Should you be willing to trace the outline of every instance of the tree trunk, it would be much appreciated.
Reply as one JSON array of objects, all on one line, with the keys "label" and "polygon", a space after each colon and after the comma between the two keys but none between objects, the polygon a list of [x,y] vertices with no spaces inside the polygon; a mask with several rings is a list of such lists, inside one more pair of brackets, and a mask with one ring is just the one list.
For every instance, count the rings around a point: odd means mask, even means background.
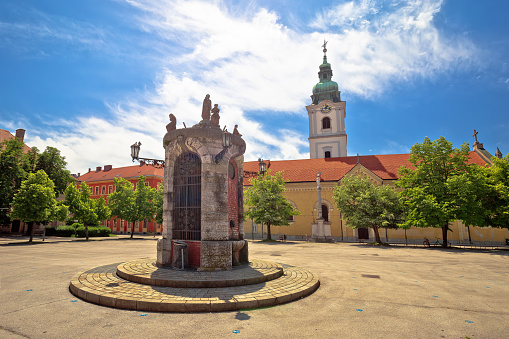
[{"label": "tree trunk", "polygon": [[267,240],[270,240],[271,238],[270,222],[267,222]]},{"label": "tree trunk", "polygon": [[447,221],[443,227],[442,226],[443,240],[442,247],[446,248],[447,246],[448,240],[447,242],[448,232],[448,223]]},{"label": "tree trunk", "polygon": [[135,224],[134,220],[132,223],[131,233],[130,238],[133,239],[134,230]]},{"label": "tree trunk", "polygon": [[374,232],[375,238],[375,242],[378,243],[382,243],[380,238],[378,226],[375,224],[371,224],[372,227]]},{"label": "tree trunk", "polygon": [[28,223],[28,232],[30,236],[29,240],[30,244],[33,240],[34,228],[34,221],[32,221]]},{"label": "tree trunk", "polygon": [[86,241],[90,240],[89,239],[88,225],[87,222],[84,222],[85,229]]}]

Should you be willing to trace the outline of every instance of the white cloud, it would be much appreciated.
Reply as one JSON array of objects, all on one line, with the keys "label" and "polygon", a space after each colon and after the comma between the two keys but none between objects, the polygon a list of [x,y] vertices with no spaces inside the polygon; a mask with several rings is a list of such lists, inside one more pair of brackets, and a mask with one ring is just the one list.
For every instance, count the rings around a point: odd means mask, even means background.
[{"label": "white cloud", "polygon": [[[154,88],[106,103],[112,117],[104,119],[82,117],[65,133],[49,138],[39,137],[33,138],[33,145],[54,145],[63,151],[74,171],[95,164],[104,165],[105,159],[114,165],[126,165],[130,144],[139,139],[142,143],[142,157],[162,157],[162,141],[169,113],[176,115],[179,128],[184,120],[189,128],[201,118],[201,104],[206,93],[210,94],[213,103],[218,103],[221,109],[221,126],[226,125],[230,131],[236,123],[247,143],[246,160],[253,160],[259,157],[275,159],[308,158],[308,142],[305,135],[290,131],[284,126],[271,126],[270,117],[275,114],[306,114],[304,106],[310,103],[311,88],[317,81],[318,66],[322,58],[320,46],[324,38],[329,41],[328,58],[334,70],[334,78],[343,92],[367,98],[375,98],[394,82],[410,81],[416,77],[432,77],[452,67],[474,62],[475,48],[465,37],[447,37],[434,26],[433,18],[440,10],[442,1],[436,0],[386,2],[373,0],[350,1],[321,11],[309,23],[307,32],[293,31],[280,23],[278,13],[251,5],[244,10],[228,8],[220,1],[125,0],[140,11],[134,23],[161,45],[166,43],[176,50],[168,57],[150,59],[161,62],[159,75],[154,81]],[[389,144],[384,153],[409,151],[400,146]],[[101,37],[94,32],[91,37]]]}]

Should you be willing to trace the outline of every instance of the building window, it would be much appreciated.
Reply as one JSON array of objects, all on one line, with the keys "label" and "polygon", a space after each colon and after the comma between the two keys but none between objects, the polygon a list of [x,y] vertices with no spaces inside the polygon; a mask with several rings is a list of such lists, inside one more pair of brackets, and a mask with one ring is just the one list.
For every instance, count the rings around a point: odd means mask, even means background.
[{"label": "building window", "polygon": [[100,193],[104,195],[106,192],[106,186],[103,185],[102,188],[102,193]]},{"label": "building window", "polygon": [[331,158],[331,152],[329,151],[325,151],[324,157],[327,158]]},{"label": "building window", "polygon": [[330,119],[329,117],[326,117],[322,119],[322,129],[329,129],[331,128],[331,124]]},{"label": "building window", "polygon": [[144,186],[149,186],[149,183],[147,182],[143,183],[146,185]]},{"label": "building window", "polygon": [[108,190],[108,194],[111,194],[113,191],[113,186],[111,185],[109,185]]},{"label": "building window", "polygon": [[95,195],[98,195],[99,193],[99,186],[96,186],[95,189]]}]

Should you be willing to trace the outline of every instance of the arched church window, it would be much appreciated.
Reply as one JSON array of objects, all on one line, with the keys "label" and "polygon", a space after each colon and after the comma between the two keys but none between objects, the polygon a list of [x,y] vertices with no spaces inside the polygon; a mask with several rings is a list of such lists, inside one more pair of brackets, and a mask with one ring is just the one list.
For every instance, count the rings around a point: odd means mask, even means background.
[{"label": "arched church window", "polygon": [[331,128],[331,124],[330,119],[329,117],[326,117],[322,119],[322,129],[329,129]]},{"label": "arched church window", "polygon": [[173,188],[174,192],[173,209],[173,238],[183,240],[201,240],[201,161],[198,155],[191,153],[182,153],[176,160],[174,170],[174,177]]},{"label": "arched church window", "polygon": [[331,158],[331,152],[329,151],[325,151],[324,158]]},{"label": "arched church window", "polygon": [[327,222],[329,221],[329,211],[328,206],[323,204],[322,207],[322,217],[326,223]]}]

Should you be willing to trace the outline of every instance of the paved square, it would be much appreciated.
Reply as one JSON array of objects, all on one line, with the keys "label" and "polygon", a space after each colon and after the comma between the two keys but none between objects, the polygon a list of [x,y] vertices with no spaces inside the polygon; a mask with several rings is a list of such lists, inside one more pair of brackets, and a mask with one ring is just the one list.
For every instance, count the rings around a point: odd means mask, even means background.
[{"label": "paved square", "polygon": [[120,310],[87,303],[72,295],[68,289],[70,279],[76,273],[93,267],[155,256],[156,242],[152,237],[137,240],[119,239],[87,242],[75,241],[38,243],[33,245],[0,246],[0,338],[58,338],[137,337],[141,338],[178,337],[222,337],[226,336],[278,338],[297,337],[390,338],[506,338],[509,331],[509,251],[483,251],[392,247],[388,248],[370,247],[358,244],[321,244],[294,242],[272,244],[250,243],[250,257],[303,267],[319,275],[321,286],[315,293],[301,300],[278,306],[261,309],[218,313],[173,314]]}]

